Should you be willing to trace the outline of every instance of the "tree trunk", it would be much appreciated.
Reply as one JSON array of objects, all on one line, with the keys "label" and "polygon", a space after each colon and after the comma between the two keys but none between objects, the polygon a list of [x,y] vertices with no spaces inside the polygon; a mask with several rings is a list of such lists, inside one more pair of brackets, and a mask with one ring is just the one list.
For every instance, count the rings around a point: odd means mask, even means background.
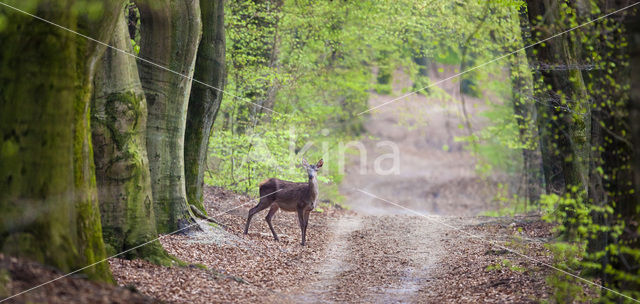
[{"label": "tree trunk", "polygon": [[199,2],[195,0],[136,0],[141,16],[141,47],[139,55],[144,59],[167,68],[183,75],[171,72],[144,61],[139,61],[139,75],[148,105],[147,138],[147,147],[157,228],[159,233],[166,233],[181,229],[195,222],[187,202],[184,173],[184,138],[188,103],[197,49],[201,32],[201,21]]},{"label": "tree trunk", "polygon": [[633,159],[634,177],[635,189],[636,193],[640,193],[640,13],[636,13],[627,17],[627,22],[626,26],[628,31],[630,78],[630,116],[631,138],[634,149]]},{"label": "tree trunk", "polygon": [[536,141],[538,137],[536,124],[537,118],[535,103],[532,99],[533,93],[533,78],[530,72],[530,68],[526,56],[524,52],[519,52],[515,56],[510,68],[513,91],[513,104],[514,112],[518,124],[520,140],[525,147],[522,149],[523,163],[523,182],[526,194],[524,195],[530,203],[538,202],[542,193],[541,186],[543,184],[541,163],[540,146]]},{"label": "tree trunk", "polygon": [[225,44],[224,17],[224,0],[205,1],[201,6],[203,26],[203,35],[198,50],[194,78],[219,89],[219,90],[197,83],[193,85],[189,102],[186,126],[184,151],[186,188],[188,202],[202,211],[206,212],[203,205],[203,191],[205,163],[207,155],[210,133],[222,99],[225,80]]},{"label": "tree trunk", "polygon": [[[157,237],[146,146],[147,105],[139,78],[135,58],[112,49],[107,49],[99,64],[94,82],[95,86],[91,108],[92,136],[103,234],[109,256],[144,243]],[[128,258],[142,258],[158,263],[168,264],[168,255],[157,241],[126,253]],[[118,20],[110,46],[133,53],[124,12],[117,16]]]},{"label": "tree trunk", "polygon": [[[534,107],[537,114],[535,122],[538,129],[538,144],[540,152],[540,156],[542,176],[542,180],[547,194],[560,194],[564,192],[565,188],[565,182],[561,170],[562,159],[555,154],[551,147],[553,146],[552,135],[553,126],[551,117],[549,117],[549,108],[545,103],[544,95],[539,87],[542,85],[541,78],[538,68],[534,63],[538,62],[537,55],[531,47],[525,50],[533,78],[532,83],[532,97],[537,100]],[[531,13],[540,13],[539,11],[531,12],[531,8],[522,7],[520,10],[521,33],[524,44],[533,43],[530,19]]]},{"label": "tree trunk", "polygon": [[[79,75],[76,90],[76,96],[74,108],[75,115],[74,140],[74,167],[76,192],[75,196],[78,213],[78,220],[77,229],[83,254],[88,260],[86,264],[90,264],[96,260],[92,253],[99,252],[104,255],[105,249],[102,233],[97,192],[91,135],[90,116],[90,106],[94,77],[97,63],[104,53],[106,46],[82,39],[79,42],[79,49],[77,55],[82,57],[77,61],[76,70]],[[80,15],[78,22],[79,32],[100,41],[107,41],[112,34],[118,17],[122,12],[125,0],[103,0],[103,15],[95,21],[90,16]],[[97,271],[109,273],[109,264],[101,263],[95,266]],[[76,36],[75,40],[81,38]]]},{"label": "tree trunk", "polygon": [[[586,202],[588,170],[587,162],[589,158],[589,136],[588,132],[590,120],[588,116],[588,96],[585,84],[580,70],[576,68],[579,57],[576,46],[579,42],[573,41],[565,35],[547,41],[543,44],[534,47],[540,73],[545,86],[539,94],[543,98],[539,101],[543,110],[541,114],[544,121],[542,128],[546,130],[541,136],[545,137],[546,145],[545,149],[552,149],[550,153],[556,153],[560,158],[561,172],[565,187],[561,193],[566,191],[576,197],[582,197],[582,202]],[[558,1],[548,0],[540,1],[528,0],[527,4],[529,21],[539,28],[538,33],[545,33],[536,39],[544,38],[569,25],[568,17],[562,14]],[[570,219],[574,211],[567,209],[567,220],[565,224],[565,237],[571,239],[575,232],[574,225]],[[544,16],[541,23],[538,16]],[[548,102],[544,100],[546,95]]]},{"label": "tree trunk", "polygon": [[[20,13],[5,8],[0,9],[8,19],[7,26],[0,34],[0,43],[3,47],[0,60],[3,68],[0,74],[0,129],[2,141],[0,156],[0,240],[3,252],[29,257],[65,271],[71,271],[104,259],[105,253],[98,207],[89,126],[89,102],[95,62],[104,50],[102,46],[92,43],[74,34]],[[40,1],[33,13],[65,27],[102,40],[112,31],[116,14],[123,1],[105,1],[103,14],[98,20],[75,14],[72,9],[73,1]],[[107,263],[100,263],[84,271],[90,278],[112,281]]]}]

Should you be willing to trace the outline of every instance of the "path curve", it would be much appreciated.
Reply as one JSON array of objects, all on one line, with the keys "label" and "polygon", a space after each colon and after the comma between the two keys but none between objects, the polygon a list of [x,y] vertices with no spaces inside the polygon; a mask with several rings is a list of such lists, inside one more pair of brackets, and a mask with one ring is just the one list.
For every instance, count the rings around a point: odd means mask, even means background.
[{"label": "path curve", "polygon": [[[298,302],[321,303],[347,302],[364,303],[395,303],[418,302],[417,293],[425,290],[432,278],[433,268],[446,257],[443,239],[459,237],[458,233],[436,222],[451,221],[450,215],[475,215],[485,209],[490,193],[485,193],[482,181],[475,175],[475,160],[453,137],[466,135],[457,126],[461,123],[459,104],[451,101],[414,95],[405,100],[392,103],[371,114],[365,124],[367,135],[362,142],[367,150],[367,162],[361,163],[357,155],[349,162],[341,189],[346,198],[346,203],[357,215],[337,219],[333,225],[332,240],[328,248],[327,259],[314,270],[311,281],[294,301]],[[391,151],[388,145],[383,147],[379,142],[392,142],[400,152],[398,174],[380,175],[374,171],[376,158]],[[372,193],[433,217],[436,221],[429,220],[362,193],[359,189]],[[411,87],[410,79],[399,70],[394,77],[394,96],[402,95],[400,89]],[[376,106],[395,97],[375,94],[370,98],[370,106]],[[446,83],[440,88],[456,98],[458,89],[455,84]],[[445,69],[440,78],[452,73],[454,69]],[[390,162],[382,162],[382,169],[389,168]],[[473,119],[471,124],[480,125],[482,121]],[[474,107],[471,112],[477,111],[480,107]]]}]

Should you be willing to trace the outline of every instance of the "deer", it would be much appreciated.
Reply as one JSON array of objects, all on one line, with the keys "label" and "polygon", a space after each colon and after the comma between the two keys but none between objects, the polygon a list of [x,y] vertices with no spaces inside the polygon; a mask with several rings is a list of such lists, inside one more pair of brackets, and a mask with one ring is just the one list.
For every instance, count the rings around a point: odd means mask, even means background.
[{"label": "deer", "polygon": [[303,157],[302,164],[303,168],[306,169],[308,176],[308,182],[295,182],[287,181],[275,178],[270,178],[260,183],[259,187],[260,201],[256,206],[250,209],[245,227],[244,234],[248,234],[250,223],[253,216],[257,213],[267,208],[270,208],[265,218],[276,242],[280,240],[274,229],[271,220],[272,218],[279,209],[290,212],[297,212],[301,234],[301,245],[305,247],[306,239],[306,230],[308,223],[310,213],[317,205],[318,188],[317,171],[323,166],[323,160],[321,159],[314,165],[310,165]]}]

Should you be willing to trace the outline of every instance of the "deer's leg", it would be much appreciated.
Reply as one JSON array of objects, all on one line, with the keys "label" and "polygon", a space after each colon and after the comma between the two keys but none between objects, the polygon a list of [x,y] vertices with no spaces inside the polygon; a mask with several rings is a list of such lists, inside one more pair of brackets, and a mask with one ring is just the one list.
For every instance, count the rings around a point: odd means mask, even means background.
[{"label": "deer's leg", "polygon": [[278,211],[279,207],[276,203],[272,204],[270,209],[265,219],[267,219],[266,220],[271,231],[273,235],[275,240],[278,241],[279,239],[272,225],[272,224],[271,220],[275,213]]},{"label": "deer's leg", "polygon": [[305,234],[306,230],[304,224],[304,211],[300,209],[298,211],[298,215],[299,223],[301,231],[302,239],[301,245],[304,246],[305,244]]},{"label": "deer's leg", "polygon": [[262,197],[264,198],[261,198],[259,203],[254,207],[250,209],[245,227],[244,235],[248,234],[249,225],[252,218],[255,214],[265,209],[271,205],[272,201],[267,199],[268,198]]},{"label": "deer's leg", "polygon": [[310,212],[310,210],[306,211],[305,210],[303,216],[302,235],[302,244],[303,246],[306,242],[306,231],[308,223]]}]

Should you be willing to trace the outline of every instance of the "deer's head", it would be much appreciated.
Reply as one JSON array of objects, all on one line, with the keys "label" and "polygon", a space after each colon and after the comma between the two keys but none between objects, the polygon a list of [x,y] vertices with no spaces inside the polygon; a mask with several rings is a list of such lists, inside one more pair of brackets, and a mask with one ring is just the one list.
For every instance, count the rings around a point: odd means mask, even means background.
[{"label": "deer's head", "polygon": [[303,157],[302,164],[302,165],[307,171],[309,179],[315,178],[317,174],[317,171],[321,168],[323,164],[323,160],[321,159],[314,165],[310,165]]}]

